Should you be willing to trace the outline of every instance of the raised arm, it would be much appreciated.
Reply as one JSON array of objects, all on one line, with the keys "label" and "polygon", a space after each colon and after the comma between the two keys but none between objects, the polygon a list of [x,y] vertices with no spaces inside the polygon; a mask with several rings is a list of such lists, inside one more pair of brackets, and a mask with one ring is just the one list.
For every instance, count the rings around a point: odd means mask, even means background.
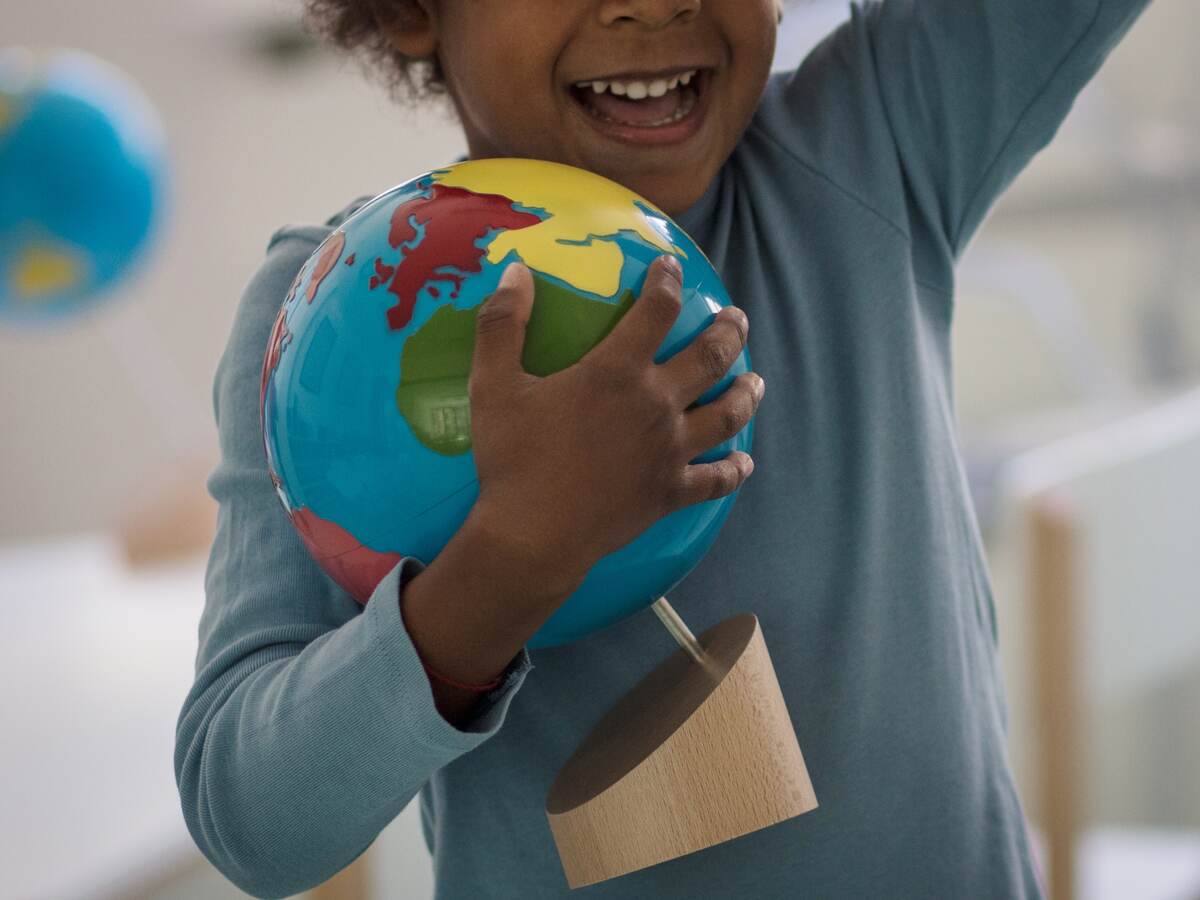
[{"label": "raised arm", "polygon": [[292,236],[276,242],[246,290],[215,380],[214,403],[220,434],[221,459],[208,484],[219,505],[218,528],[209,561],[195,684],[185,700],[178,724],[175,765],[185,820],[201,851],[235,884],[258,897],[287,896],[324,881],[358,856],[417,793],[430,774],[496,734],[531,665],[523,646],[504,671],[504,682],[473,709],[436,699],[401,613],[401,591],[425,570],[418,560],[405,557],[379,585],[363,610],[317,568],[287,519],[268,476],[261,442],[258,395],[263,350],[287,285],[318,242]]},{"label": "raised arm", "polygon": [[769,87],[759,127],[793,151],[799,160],[817,170],[917,241],[932,241],[943,256],[942,272],[931,273],[928,261],[918,260],[927,277],[946,276],[945,262],[957,259],[996,198],[1054,135],[1078,95],[1150,0],[884,0],[850,5],[850,19],[826,38],[795,72],[783,74]]},{"label": "raised arm", "polygon": [[1051,140],[1078,95],[1150,0],[888,0],[867,8],[866,25],[879,74],[879,88],[912,194],[925,216],[935,225],[957,258],[995,200],[1040,149]]}]

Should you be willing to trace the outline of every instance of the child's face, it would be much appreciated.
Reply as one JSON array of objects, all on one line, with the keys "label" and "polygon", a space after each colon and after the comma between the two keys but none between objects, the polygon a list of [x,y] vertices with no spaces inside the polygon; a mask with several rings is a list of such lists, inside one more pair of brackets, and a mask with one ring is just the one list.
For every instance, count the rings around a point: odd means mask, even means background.
[{"label": "child's face", "polygon": [[[777,0],[427,0],[429,45],[438,56],[465,131],[472,159],[501,156],[538,158],[571,164],[602,174],[646,197],[672,215],[696,201],[734,148],[759,102],[773,59],[777,22]],[[688,83],[669,88],[675,78],[693,71]],[[608,83],[600,94],[593,82]]]}]

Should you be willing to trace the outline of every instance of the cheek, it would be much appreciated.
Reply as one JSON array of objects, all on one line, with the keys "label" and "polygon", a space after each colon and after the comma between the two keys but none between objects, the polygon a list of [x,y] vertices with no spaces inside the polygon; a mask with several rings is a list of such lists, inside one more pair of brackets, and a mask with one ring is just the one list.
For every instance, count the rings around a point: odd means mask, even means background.
[{"label": "cheek", "polygon": [[774,55],[778,29],[775,4],[769,0],[757,6],[756,14],[745,16],[741,21],[739,39],[746,49],[759,64],[762,69],[769,71]]},{"label": "cheek", "polygon": [[735,63],[734,78],[734,90],[738,104],[748,108],[751,114],[756,107],[769,76],[774,56],[777,31],[774,2],[768,1],[757,4],[758,15],[744,17],[729,30]]},{"label": "cheek", "polygon": [[519,42],[481,41],[474,45],[472,51],[455,60],[457,66],[455,84],[461,112],[499,150],[516,155],[529,150],[531,139],[543,134],[554,113],[555,100],[552,64],[539,59]]}]

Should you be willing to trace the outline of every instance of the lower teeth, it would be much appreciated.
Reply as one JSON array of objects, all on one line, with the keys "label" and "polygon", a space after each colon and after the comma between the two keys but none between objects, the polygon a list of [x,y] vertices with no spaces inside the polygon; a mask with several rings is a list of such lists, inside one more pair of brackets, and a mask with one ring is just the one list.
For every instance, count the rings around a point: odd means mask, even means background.
[{"label": "lower teeth", "polygon": [[696,98],[696,94],[692,91],[685,91],[682,97],[678,108],[673,114],[662,119],[649,123],[649,127],[657,126],[672,123],[680,120],[686,116],[691,111],[695,104]]},{"label": "lower teeth", "polygon": [[606,122],[637,127],[657,127],[676,122],[687,116],[694,109],[697,99],[696,90],[679,87],[682,95],[679,105],[675,112],[661,119],[646,123],[633,123],[615,119],[598,111],[586,103],[582,104],[590,114]]}]

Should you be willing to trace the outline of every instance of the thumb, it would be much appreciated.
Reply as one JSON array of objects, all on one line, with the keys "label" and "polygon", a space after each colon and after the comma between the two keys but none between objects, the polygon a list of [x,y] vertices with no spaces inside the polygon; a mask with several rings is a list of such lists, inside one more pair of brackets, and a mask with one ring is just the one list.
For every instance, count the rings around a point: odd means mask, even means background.
[{"label": "thumb", "polygon": [[477,309],[476,330],[470,381],[483,384],[507,381],[524,370],[521,362],[527,326],[533,305],[534,291],[532,275],[524,264],[513,262],[506,267],[495,292]]}]

